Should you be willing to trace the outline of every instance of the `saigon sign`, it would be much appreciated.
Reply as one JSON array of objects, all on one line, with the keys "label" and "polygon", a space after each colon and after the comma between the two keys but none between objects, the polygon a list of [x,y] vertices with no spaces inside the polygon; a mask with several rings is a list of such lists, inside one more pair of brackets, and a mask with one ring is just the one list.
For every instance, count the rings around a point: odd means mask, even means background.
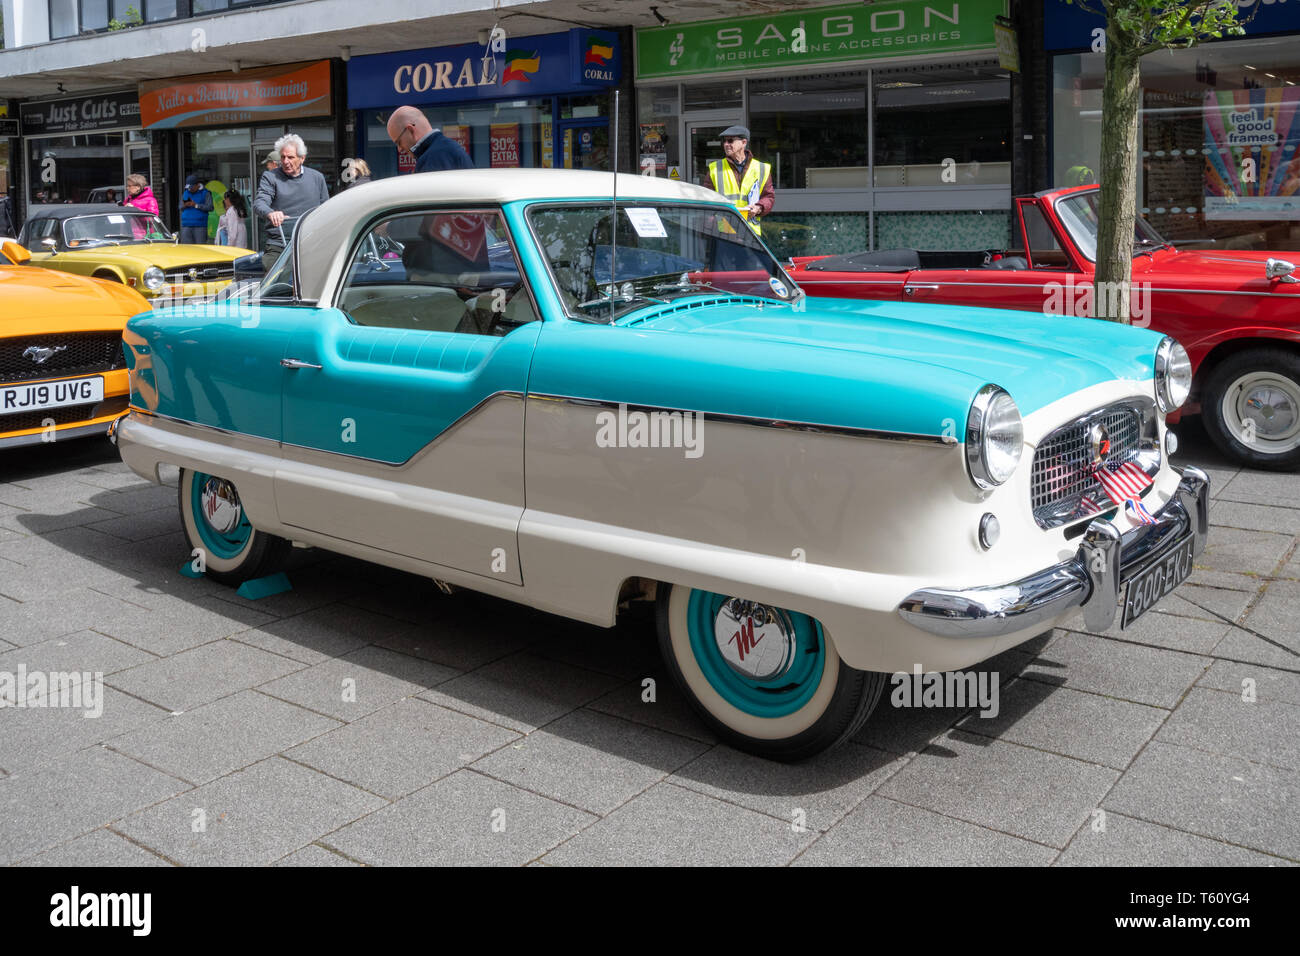
[{"label": "saigon sign", "polygon": [[724,19],[636,30],[636,79],[641,80],[764,68],[992,49],[996,48],[995,18],[1006,13],[1006,0],[880,0],[867,6],[861,3],[758,16]]}]

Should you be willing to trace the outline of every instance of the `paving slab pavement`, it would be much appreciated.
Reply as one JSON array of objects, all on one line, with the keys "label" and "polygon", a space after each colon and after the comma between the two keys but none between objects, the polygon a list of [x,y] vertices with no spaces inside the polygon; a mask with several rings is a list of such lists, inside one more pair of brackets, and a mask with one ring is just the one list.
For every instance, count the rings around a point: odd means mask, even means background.
[{"label": "paving slab pavement", "polygon": [[1189,425],[1180,459],[1205,463],[1214,479],[1211,541],[1186,585],[1131,628],[1094,636],[1067,629],[1045,633],[972,670],[997,681],[997,713],[980,717],[980,707],[894,707],[887,692],[869,723],[844,747],[798,766],[768,764],[720,744],[673,685],[659,659],[652,614],[637,609],[607,631],[465,592],[445,596],[430,581],[319,551],[294,551],[289,592],[252,602],[213,582],[179,575],[189,556],[174,508],[175,485],[152,486],[128,472],[107,444],[83,441],[8,456],[0,492],[0,671],[87,672],[102,680],[98,718],[68,708],[0,708],[0,863],[24,865],[721,865],[1293,865],[1300,861],[1300,748],[1300,478],[1255,472],[1226,464]]}]

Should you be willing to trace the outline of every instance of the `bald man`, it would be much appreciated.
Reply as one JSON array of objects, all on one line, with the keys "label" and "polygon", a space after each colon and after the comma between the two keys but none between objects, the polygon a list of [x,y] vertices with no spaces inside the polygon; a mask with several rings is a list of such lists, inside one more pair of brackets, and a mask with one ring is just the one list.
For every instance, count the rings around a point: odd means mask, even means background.
[{"label": "bald man", "polygon": [[474,163],[460,144],[444,136],[439,129],[433,128],[425,116],[419,109],[409,105],[396,108],[387,123],[387,133],[399,151],[410,153],[415,159],[417,172],[474,168]]}]

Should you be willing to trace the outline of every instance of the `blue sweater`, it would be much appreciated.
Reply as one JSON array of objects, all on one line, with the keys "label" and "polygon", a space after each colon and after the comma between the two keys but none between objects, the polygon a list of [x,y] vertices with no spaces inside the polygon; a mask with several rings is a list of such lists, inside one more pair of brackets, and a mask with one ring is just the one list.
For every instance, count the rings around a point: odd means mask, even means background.
[{"label": "blue sweater", "polygon": [[[181,227],[206,227],[208,223],[208,213],[213,210],[213,200],[211,192],[200,184],[197,189],[192,192],[188,187],[183,191],[181,199]],[[185,207],[184,202],[188,199],[195,203],[195,207]]]}]

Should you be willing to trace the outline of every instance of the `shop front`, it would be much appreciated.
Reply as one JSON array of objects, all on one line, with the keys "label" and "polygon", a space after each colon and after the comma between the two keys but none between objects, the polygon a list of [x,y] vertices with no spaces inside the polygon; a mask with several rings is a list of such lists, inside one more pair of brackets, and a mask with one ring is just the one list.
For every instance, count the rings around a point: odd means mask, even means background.
[{"label": "shop front", "polygon": [[22,103],[19,108],[24,151],[27,159],[25,200],[28,205],[52,203],[74,203],[123,200],[126,176],[133,172],[149,173],[151,147],[140,125],[140,111],[135,90],[106,92]]},{"label": "shop front", "polygon": [[621,80],[621,46],[617,33],[577,28],[566,32],[528,37],[487,36],[488,42],[354,57],[348,62],[348,106],[357,111],[358,149],[376,179],[414,169],[408,154],[398,154],[386,132],[387,119],[397,105],[419,106],[436,129],[459,141],[479,168],[609,168],[609,128],[613,88]]},{"label": "shop front", "polygon": [[709,186],[708,162],[722,157],[721,130],[736,123],[750,128],[750,151],[772,166],[777,203],[763,226],[763,238],[778,255],[848,252],[867,248],[976,249],[1003,247],[1008,243],[1012,147],[1011,75],[997,57],[997,18],[1006,15],[1005,0],[883,0],[869,5],[855,4],[637,30],[636,75],[640,164],[644,171]]},{"label": "shop front", "polygon": [[[1139,212],[1167,239],[1182,247],[1205,246],[1232,249],[1300,250],[1300,72],[1300,3],[1239,2],[1246,36],[1209,42],[1189,49],[1167,50],[1149,54],[1141,61],[1140,163],[1137,190]],[[1055,186],[1094,181],[1100,164],[1101,114],[1104,59],[1098,32],[1103,22],[1065,4],[1048,5],[1043,30],[1052,75],[1051,166]]]},{"label": "shop front", "polygon": [[[340,177],[333,103],[332,63],[328,60],[140,83],[140,113],[145,129],[174,138],[174,167],[169,173],[179,185],[194,173],[214,193],[214,210],[209,216],[209,236],[215,239],[225,191],[233,188],[247,198],[249,245],[259,249],[263,225],[251,211],[260,176],[265,170],[264,159],[281,135],[292,132],[302,137],[307,147],[306,165],[322,172],[333,193]],[[177,220],[177,210],[164,210],[170,223]]]}]

